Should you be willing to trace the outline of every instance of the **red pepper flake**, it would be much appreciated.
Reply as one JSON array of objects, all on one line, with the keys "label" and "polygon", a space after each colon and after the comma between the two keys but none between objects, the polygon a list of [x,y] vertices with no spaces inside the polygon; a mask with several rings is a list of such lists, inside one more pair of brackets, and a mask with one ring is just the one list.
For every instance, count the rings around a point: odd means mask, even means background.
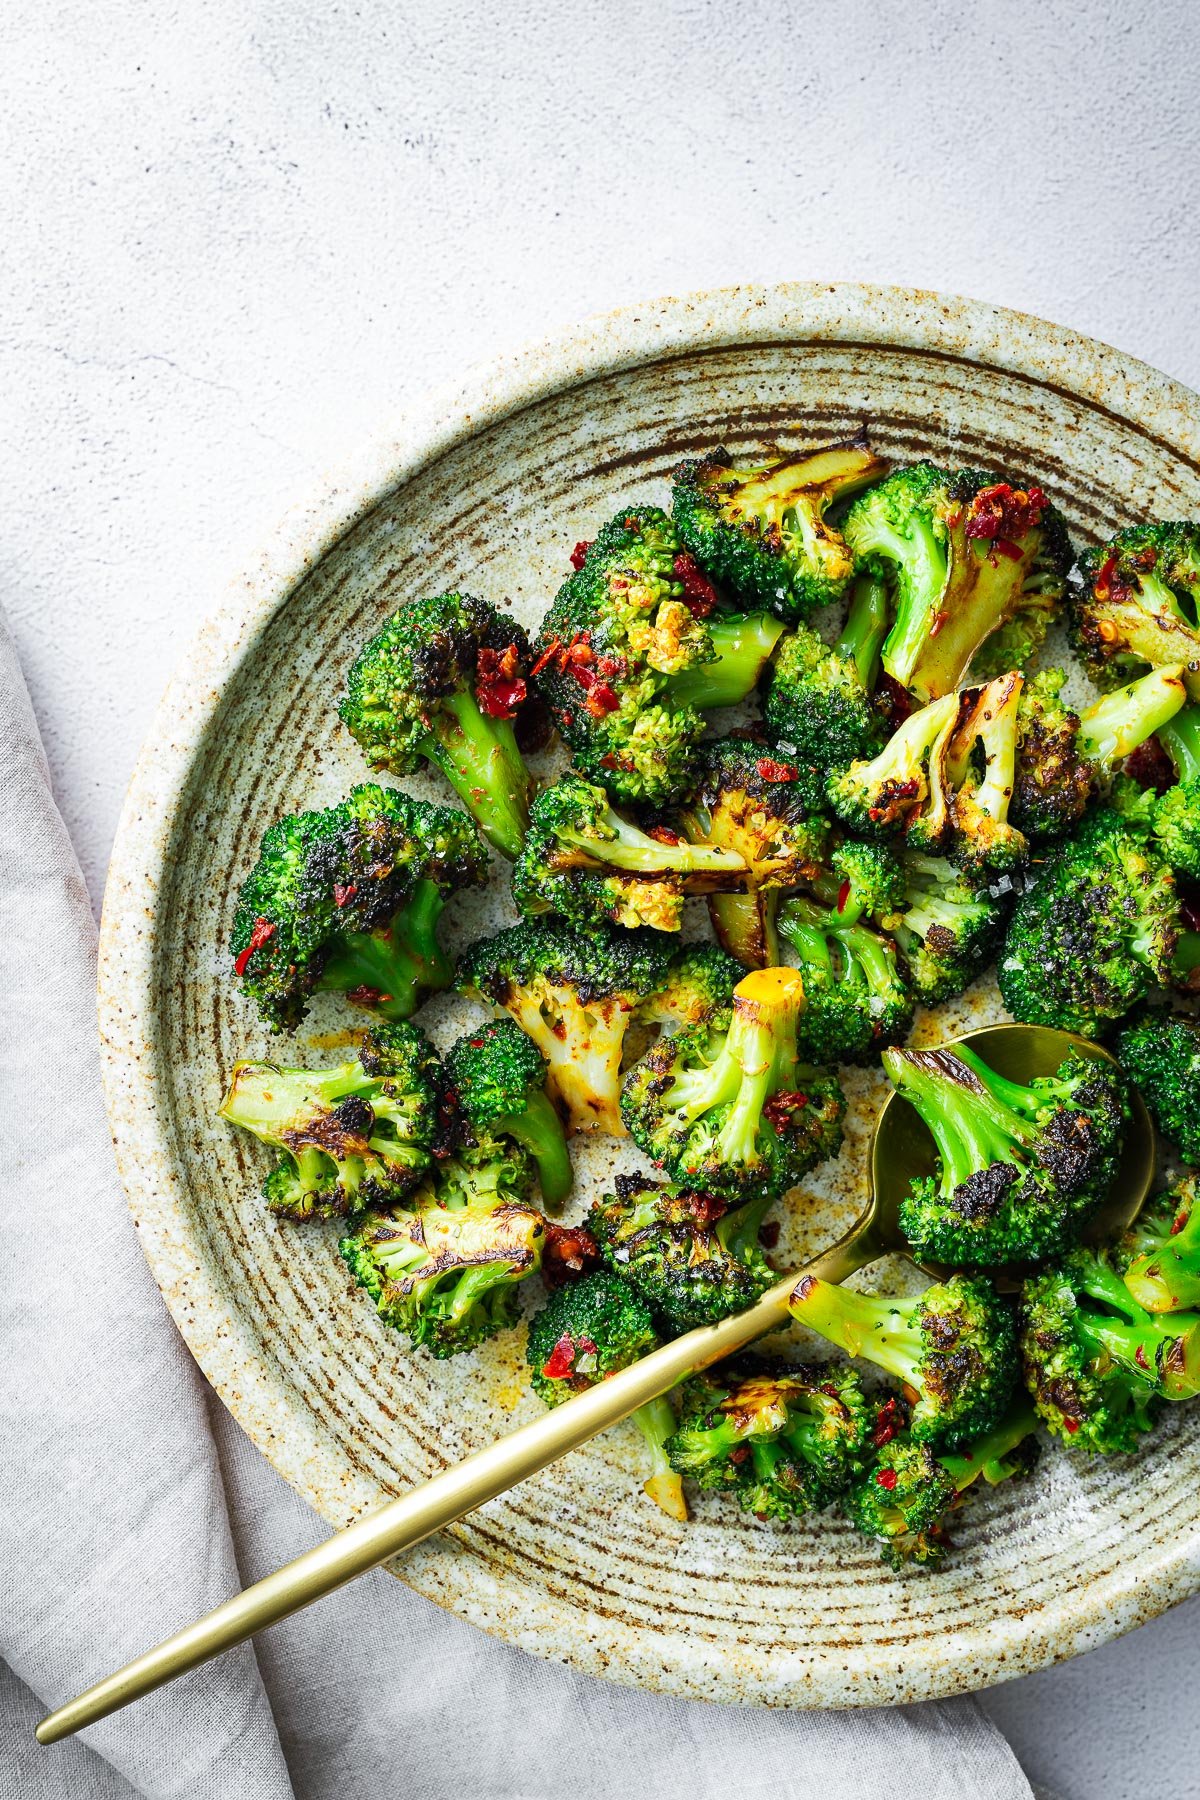
[{"label": "red pepper flake", "polygon": [[789,1129],[793,1122],[793,1114],[807,1106],[809,1096],[797,1090],[777,1093],[767,1100],[762,1109],[763,1115],[777,1132],[781,1134]]},{"label": "red pepper flake", "polygon": [[561,639],[556,635],[551,640],[548,646],[536,660],[531,670],[531,678],[539,675],[546,666],[557,657],[562,648]]},{"label": "red pepper flake", "polygon": [[993,551],[997,554],[1014,561],[1020,561],[1023,554],[1018,544],[1008,539],[998,538],[993,541]]},{"label": "red pepper flake", "polygon": [[576,1345],[569,1333],[564,1332],[556,1343],[549,1357],[543,1366],[541,1372],[546,1379],[557,1380],[563,1379],[570,1375],[573,1369],[576,1355]]},{"label": "red pepper flake", "polygon": [[632,759],[619,757],[610,751],[600,758],[600,766],[613,771],[633,772],[635,766]]},{"label": "red pepper flake", "polygon": [[898,1477],[897,1471],[892,1468],[886,1468],[876,1471],[876,1482],[880,1487],[889,1492],[893,1491],[897,1485]]},{"label": "red pepper flake", "polygon": [[277,926],[264,917],[260,916],[255,919],[248,944],[234,961],[236,974],[239,978],[245,975],[250,958],[276,934]]},{"label": "red pepper flake", "polygon": [[584,702],[584,708],[591,717],[598,720],[619,709],[620,699],[610,685],[604,682],[596,682],[587,695]]},{"label": "red pepper flake", "polygon": [[751,1447],[748,1443],[737,1444],[734,1449],[730,1451],[728,1459],[731,1464],[738,1465],[746,1461],[751,1456]]},{"label": "red pepper flake", "polygon": [[768,1221],[760,1226],[757,1236],[759,1245],[766,1250],[772,1250],[777,1247],[781,1233],[781,1227],[779,1221]]},{"label": "red pepper flake", "polygon": [[568,1226],[547,1220],[544,1227],[542,1273],[548,1288],[557,1289],[599,1268],[601,1260],[599,1249],[593,1234],[584,1225]]},{"label": "red pepper flake", "polygon": [[707,617],[718,604],[719,598],[716,589],[690,553],[682,552],[673,559],[673,572],[683,585],[683,599],[693,617],[699,619]]},{"label": "red pepper flake", "polygon": [[335,904],[340,908],[344,906],[358,894],[357,884],[350,884],[335,884],[334,889]]},{"label": "red pepper flake", "polygon": [[1039,525],[1048,502],[1043,491],[1035,486],[1028,489],[1013,489],[1009,484],[997,484],[980,491],[971,501],[965,531],[967,539],[991,540],[995,550],[1007,556],[1021,554],[1014,541],[1025,538]]},{"label": "red pepper flake", "polygon": [[1179,1212],[1172,1221],[1169,1235],[1176,1235],[1184,1229],[1190,1217],[1190,1212],[1187,1208]]},{"label": "red pepper flake", "polygon": [[1142,1369],[1149,1373],[1149,1364],[1146,1357],[1144,1347],[1139,1344],[1135,1353],[1135,1360]]},{"label": "red pepper flake", "polygon": [[1069,1434],[1073,1435],[1078,1431],[1081,1421],[1064,1412],[1061,1414],[1064,1427]]},{"label": "red pepper flake", "polygon": [[761,758],[756,763],[756,771],[762,780],[783,782],[797,780],[800,771],[793,765],[768,758]]},{"label": "red pepper flake", "polygon": [[512,720],[527,696],[527,684],[521,673],[520,657],[516,644],[512,643],[500,652],[483,646],[478,653],[475,692],[482,712],[490,718]]},{"label": "red pepper flake", "polygon": [[947,622],[949,615],[946,611],[939,611],[934,617],[928,634],[930,641],[936,638]]},{"label": "red pepper flake", "polygon": [[647,835],[666,846],[678,846],[682,840],[680,834],[667,825],[657,824],[648,828]]},{"label": "red pepper flake", "polygon": [[836,901],[836,910],[839,914],[844,912],[852,890],[851,882],[848,878],[843,880],[839,888]]},{"label": "red pepper flake", "polygon": [[893,1439],[902,1428],[904,1420],[903,1410],[896,1398],[892,1397],[878,1409],[871,1441],[876,1447],[881,1448]]},{"label": "red pepper flake", "polygon": [[350,1003],[362,1007],[374,1007],[391,999],[390,995],[370,986],[363,985],[347,991],[346,996]]},{"label": "red pepper flake", "polygon": [[584,540],[577,543],[570,554],[569,559],[572,568],[577,572],[581,570],[591,545],[591,540]]}]

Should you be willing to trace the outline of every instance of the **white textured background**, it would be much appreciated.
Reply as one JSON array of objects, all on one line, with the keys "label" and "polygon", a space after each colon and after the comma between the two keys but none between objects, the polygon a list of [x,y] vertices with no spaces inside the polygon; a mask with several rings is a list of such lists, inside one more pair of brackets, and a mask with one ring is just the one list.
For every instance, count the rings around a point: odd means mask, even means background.
[{"label": "white textured background", "polygon": [[[13,622],[66,816],[97,898],[125,781],[167,672],[243,550],[324,468],[459,366],[589,313],[664,292],[744,280],[854,278],[944,288],[1030,310],[1102,337],[1200,387],[1197,333],[1200,7],[1190,1],[1002,4],[987,11],[927,0],[902,5],[682,0],[511,0],[504,8],[467,0],[196,0],[182,7],[125,0],[8,0],[0,15],[0,133],[7,142],[0,205],[0,597]],[[1128,1640],[987,1697],[1032,1777],[1069,1800],[1186,1799],[1200,1789],[1195,1601]]]}]

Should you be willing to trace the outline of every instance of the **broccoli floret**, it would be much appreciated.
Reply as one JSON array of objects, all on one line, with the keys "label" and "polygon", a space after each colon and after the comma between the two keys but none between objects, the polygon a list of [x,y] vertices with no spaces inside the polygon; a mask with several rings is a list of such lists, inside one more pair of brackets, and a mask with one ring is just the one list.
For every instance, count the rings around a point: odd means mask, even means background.
[{"label": "broccoli floret", "polygon": [[853,1368],[831,1363],[810,1366],[747,1358],[692,1379],[682,1390],[682,1421],[667,1447],[672,1466],[704,1490],[730,1491],[743,1508],[762,1518],[786,1519],[826,1509],[861,1472],[867,1458],[874,1414]]},{"label": "broccoli floret", "polygon": [[1052,1433],[1074,1447],[1107,1454],[1133,1452],[1139,1437],[1153,1425],[1160,1400],[1188,1399],[1200,1390],[1200,1314],[1183,1312],[1155,1315],[1143,1309],[1103,1254],[1077,1248],[1052,1269],[1028,1279],[1022,1291],[1021,1349],[1026,1381],[1038,1413]]},{"label": "broccoli floret", "polygon": [[1146,1206],[1120,1242],[1119,1253],[1125,1283],[1134,1299],[1148,1311],[1156,1314],[1200,1307],[1200,1208],[1197,1204],[1197,1179],[1189,1174]]},{"label": "broccoli floret", "polygon": [[678,834],[660,826],[652,836],[614,811],[603,788],[569,772],[535,798],[524,848],[513,869],[513,895],[520,910],[528,916],[552,910],[586,931],[600,921],[631,928],[644,925],[667,931],[679,931],[685,895],[710,891],[714,883],[748,881],[747,863],[734,847],[681,841]]},{"label": "broccoli floret", "polygon": [[998,968],[1000,991],[1008,1009],[1016,1020],[1099,1036],[1143,999],[1153,983],[1169,981],[1179,938],[1178,906],[1170,871],[1113,812],[1102,808],[1087,820],[1077,839],[1057,850],[1043,866],[1038,881],[1022,895],[1013,913]]},{"label": "broccoli floret", "polygon": [[732,1211],[723,1197],[634,1175],[616,1175],[614,1192],[594,1202],[587,1221],[606,1264],[622,1276],[651,1308],[657,1321],[673,1335],[720,1320],[753,1305],[773,1279],[772,1268],[758,1246],[758,1233],[772,1196],[762,1196]]},{"label": "broccoli floret", "polygon": [[266,1178],[263,1191],[272,1211],[297,1220],[342,1217],[361,1207],[398,1203],[416,1184],[442,1147],[440,1063],[424,1034],[410,1023],[383,1024],[362,1035],[358,1060],[325,1070],[281,1067],[266,1061],[241,1060],[236,1064],[219,1115],[283,1153]]},{"label": "broccoli floret", "polygon": [[1151,523],[1124,529],[1102,547],[1085,551],[1080,560],[1083,583],[1072,595],[1072,622],[1075,645],[1091,675],[1103,687],[1120,685],[1145,668],[1182,663],[1189,695],[1200,700],[1200,629],[1197,624],[1197,604],[1200,597],[1200,526],[1192,523]]},{"label": "broccoli floret", "polygon": [[468,1165],[456,1157],[435,1169],[414,1206],[369,1212],[356,1221],[356,1228],[338,1246],[357,1283],[369,1293],[382,1320],[440,1359],[470,1350],[518,1320],[516,1285],[540,1267],[546,1221],[524,1198],[529,1186],[528,1162],[519,1151],[501,1163]]},{"label": "broccoli floret", "polygon": [[409,1017],[427,993],[449,986],[453,972],[438,940],[437,927],[447,896],[460,889],[480,885],[486,879],[487,855],[469,818],[455,809],[427,804],[397,790],[364,783],[337,806],[281,818],[264,833],[257,862],[239,891],[231,942],[236,975],[272,1029],[294,1028],[303,1019],[311,995],[318,990],[338,990],[390,1020]]},{"label": "broccoli floret", "polygon": [[1067,672],[1052,668],[1027,677],[1018,705],[1016,767],[1009,819],[1033,841],[1043,842],[1063,837],[1075,829],[1096,795],[1096,768],[1079,744],[1080,716],[1060,699]]},{"label": "broccoli floret", "polygon": [[895,940],[906,962],[915,993],[928,1006],[960,994],[990,964],[1000,937],[1003,916],[1000,903],[970,883],[951,862],[906,849],[900,858],[905,884],[905,902],[902,907],[885,909],[876,915]]},{"label": "broccoli floret", "polygon": [[[658,1345],[649,1308],[618,1275],[601,1270],[555,1292],[529,1322],[527,1354],[532,1390],[551,1408],[640,1359]],[[666,1446],[676,1427],[675,1415],[665,1395],[638,1408],[632,1415],[650,1450],[651,1472],[644,1491],[670,1516],[683,1522],[688,1518],[681,1482],[667,1460]]]},{"label": "broccoli floret", "polygon": [[712,891],[707,903],[716,935],[722,947],[748,968],[772,967],[778,960],[777,909],[781,891],[813,879],[824,865],[829,831],[823,821],[811,817],[793,766],[781,762],[761,744],[744,737],[730,737],[702,744],[697,754],[697,782],[681,811],[682,828],[691,844],[740,859],[744,873],[727,884],[742,891]]},{"label": "broccoli floret", "polygon": [[1004,1415],[1012,1398],[1017,1376],[1016,1332],[1012,1314],[988,1281],[956,1275],[913,1298],[869,1296],[805,1275],[800,1278],[788,1304],[793,1317],[854,1356],[873,1362],[915,1394],[910,1425],[912,1441],[952,1449],[990,1431]]},{"label": "broccoli floret", "polygon": [[901,1041],[911,1028],[915,1006],[914,996],[899,968],[895,942],[861,923],[846,923],[838,910],[799,896],[786,903],[779,918],[780,931],[797,954],[807,1002],[797,1028],[800,1051],[820,1063],[869,1061],[884,1046]]},{"label": "broccoli floret", "polygon": [[797,776],[805,801],[814,810],[823,805],[828,772],[876,755],[884,736],[883,720],[871,704],[879,647],[887,625],[886,596],[882,583],[868,575],[856,581],[845,631],[831,649],[813,630],[800,625],[782,641],[763,678],[763,714],[766,728],[780,750],[797,769]]},{"label": "broccoli floret", "polygon": [[624,1136],[619,1107],[620,1065],[626,1032],[641,1003],[661,989],[670,969],[671,939],[659,933],[600,927],[587,936],[555,921],[535,921],[507,929],[471,945],[459,961],[459,991],[507,1010],[543,1053],[549,1066],[548,1089],[565,1116],[568,1131],[597,1130]]},{"label": "broccoli floret", "polygon": [[1146,1011],[1124,1028],[1113,1045],[1123,1069],[1141,1093],[1160,1131],[1177,1146],[1187,1164],[1200,1164],[1200,1024],[1193,1016],[1158,1009]]},{"label": "broccoli floret", "polygon": [[713,1022],[661,1040],[628,1072],[621,1099],[621,1113],[632,1139],[676,1182],[740,1199],[786,1192],[815,1163],[838,1153],[846,1101],[834,1077],[799,1061],[796,1032],[805,999],[801,977],[793,970],[772,969],[748,974],[735,989],[731,1023],[723,1030]]},{"label": "broccoli floret", "polygon": [[686,557],[670,519],[656,507],[641,507],[622,512],[596,536],[576,573],[564,584],[543,621],[535,646],[531,683],[547,705],[582,774],[605,785],[620,801],[668,803],[689,785],[693,750],[704,729],[702,709],[737,704],[752,692],[783,627],[766,614],[736,615],[719,609],[716,597],[688,592]]},{"label": "broccoli floret", "polygon": [[792,622],[839,598],[849,582],[854,564],[842,537],[825,522],[829,509],[884,474],[885,465],[863,444],[844,444],[751,467],[736,468],[725,450],[681,465],[674,475],[673,514],[680,539],[704,567],[727,584],[742,600],[770,608],[779,618]]},{"label": "broccoli floret", "polygon": [[562,1122],[545,1091],[548,1067],[541,1050],[520,1027],[508,1019],[491,1021],[461,1037],[447,1054],[445,1067],[452,1100],[472,1142],[468,1160],[494,1160],[496,1138],[512,1138],[532,1155],[544,1201],[553,1208],[559,1207],[572,1189],[573,1171]]},{"label": "broccoli floret", "polygon": [[[960,698],[956,692],[936,700],[912,713],[871,761],[858,761],[829,773],[826,795],[834,812],[854,830],[869,837],[900,831],[925,810],[941,785],[940,770],[959,718]],[[928,826],[922,836],[937,835]]]},{"label": "broccoli floret", "polygon": [[950,1048],[885,1052],[884,1065],[895,1089],[915,1108],[933,1136],[940,1165],[938,1174],[915,1178],[899,1210],[900,1227],[918,1260],[965,1268],[996,1268],[1052,1257],[1073,1245],[1104,1202],[1112,1185],[1129,1112],[1123,1085],[1112,1064],[1075,1055],[1065,1058],[1053,1077],[1038,1077],[1026,1086],[1001,1077],[966,1045]]},{"label": "broccoli floret", "polygon": [[853,502],[844,522],[844,536],[858,564],[883,576],[894,587],[894,622],[881,650],[884,671],[923,701],[952,693],[973,661],[984,676],[1021,666],[1037,649],[1063,594],[1072,554],[1063,519],[1038,487],[1016,488],[973,470],[947,471],[922,462],[899,470]]},{"label": "broccoli floret", "polygon": [[714,1017],[726,1023],[732,1006],[734,989],[745,973],[742,964],[715,945],[698,943],[684,946],[672,956],[662,983],[637,1008],[637,1022],[672,1029],[701,1024]]},{"label": "broccoli floret", "polygon": [[988,1486],[1029,1473],[1037,1458],[1036,1417],[1028,1403],[1019,1400],[993,1430],[964,1446],[958,1453],[934,1453],[928,1444],[895,1435],[881,1450],[875,1465],[850,1488],[844,1499],[845,1512],[860,1531],[881,1543],[882,1559],[894,1569],[937,1566],[949,1545],[945,1523],[980,1477]]},{"label": "broccoli floret", "polygon": [[489,840],[507,857],[518,855],[527,823],[530,780],[518,748],[513,725],[526,696],[530,651],[525,631],[515,620],[483,600],[452,593],[408,603],[362,648],[351,668],[339,715],[373,766],[400,775],[413,774],[425,759],[442,773]]},{"label": "broccoli floret", "polygon": [[[1133,826],[1151,837],[1157,852],[1175,872],[1193,881],[1200,879],[1200,706],[1188,706],[1170,713],[1157,727],[1158,742],[1175,770],[1176,781],[1159,794],[1121,778],[1114,788],[1112,803]],[[1177,668],[1154,671],[1134,686],[1142,688],[1155,681],[1183,696],[1183,682],[1170,680],[1181,673]]]}]

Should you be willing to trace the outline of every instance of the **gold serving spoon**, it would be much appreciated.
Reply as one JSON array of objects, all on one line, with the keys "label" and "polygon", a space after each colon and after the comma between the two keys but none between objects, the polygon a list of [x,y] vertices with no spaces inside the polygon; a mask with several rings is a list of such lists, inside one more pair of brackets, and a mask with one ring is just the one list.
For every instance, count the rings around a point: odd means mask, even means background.
[{"label": "gold serving spoon", "polygon": [[[837,1283],[889,1253],[909,1254],[897,1218],[912,1178],[934,1172],[934,1141],[910,1104],[892,1093],[880,1110],[873,1136],[871,1158],[872,1193],[862,1214],[842,1239],[804,1268],[781,1279],[751,1308],[717,1324],[693,1330],[525,1425],[344,1529],[289,1564],[264,1578],[49,1714],[35,1729],[38,1742],[49,1744],[89,1726],[409,1548],[543,1469],[696,1372],[729,1356],[789,1322],[788,1300],[802,1275]],[[1085,1040],[1044,1028],[1010,1024],[980,1030],[953,1041],[967,1043],[1003,1076],[1024,1081],[1053,1073],[1071,1049],[1101,1060],[1111,1060],[1107,1052]],[[1111,1201],[1090,1236],[1116,1235],[1137,1214],[1149,1190],[1157,1162],[1153,1125],[1137,1095]]]}]

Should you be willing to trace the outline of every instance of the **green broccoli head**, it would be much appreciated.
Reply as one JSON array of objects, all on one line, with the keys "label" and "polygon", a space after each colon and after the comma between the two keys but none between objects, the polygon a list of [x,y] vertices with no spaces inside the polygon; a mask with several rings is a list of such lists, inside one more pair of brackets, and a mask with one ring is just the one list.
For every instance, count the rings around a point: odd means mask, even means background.
[{"label": "green broccoli head", "polygon": [[743,965],[714,944],[697,943],[684,946],[672,955],[662,982],[637,1008],[637,1021],[641,1024],[677,1030],[682,1027],[700,1025],[714,1018],[727,1023],[733,1001],[733,991],[745,972]]},{"label": "green broccoli head", "polygon": [[516,621],[485,601],[453,592],[407,604],[360,650],[350,672],[339,715],[374,767],[402,775],[414,773],[424,759],[440,770],[490,841],[510,859],[519,853],[526,825],[530,782],[516,743],[513,725],[526,698],[530,653],[526,633]]},{"label": "green broccoli head", "polygon": [[1197,1204],[1197,1178],[1189,1174],[1145,1206],[1120,1243],[1118,1254],[1126,1287],[1141,1307],[1152,1313],[1165,1313],[1200,1307],[1200,1208]]},{"label": "green broccoli head", "polygon": [[704,708],[736,704],[751,693],[783,627],[765,615],[736,615],[720,609],[715,592],[692,580],[688,558],[669,518],[656,507],[638,507],[621,512],[589,545],[581,565],[562,587],[542,623],[535,646],[531,683],[548,707],[582,774],[605,785],[618,800],[666,804],[689,785],[693,750],[702,733]]},{"label": "green broccoli head", "polygon": [[846,924],[835,907],[827,907],[804,897],[795,897],[782,908],[779,923],[781,933],[795,951],[805,990],[805,1006],[798,1025],[798,1042],[802,1053],[819,1063],[870,1061],[883,1047],[901,1041],[911,1028],[915,1007],[914,993],[900,967],[894,941],[862,923]]},{"label": "green broccoli head", "polygon": [[679,537],[700,563],[747,603],[764,606],[790,623],[839,598],[849,583],[854,563],[840,535],[825,521],[828,510],[882,475],[885,467],[864,444],[845,444],[759,465],[737,468],[723,449],[699,461],[684,462],[675,473],[672,506]]},{"label": "green broccoli head", "polygon": [[573,1171],[562,1122],[546,1093],[548,1066],[540,1049],[513,1020],[492,1020],[461,1037],[447,1054],[445,1068],[451,1101],[465,1127],[470,1146],[462,1152],[468,1160],[493,1159],[496,1139],[512,1138],[534,1158],[544,1202],[557,1209],[572,1189]]},{"label": "green broccoli head", "polygon": [[618,1174],[614,1193],[603,1196],[592,1205],[587,1222],[605,1262],[641,1296],[665,1330],[675,1335],[705,1324],[712,1324],[757,1302],[774,1275],[758,1244],[758,1233],[771,1198],[759,1198],[731,1211],[723,1197],[635,1175]]},{"label": "green broccoli head", "polygon": [[895,1090],[914,1107],[934,1138],[939,1172],[915,1179],[900,1208],[900,1227],[918,1260],[974,1269],[999,1268],[1048,1258],[1074,1245],[1109,1196],[1129,1115],[1124,1083],[1108,1061],[1068,1055],[1054,1075],[1023,1084],[1005,1079],[965,1045],[930,1050],[888,1050],[883,1060]]},{"label": "green broccoli head", "polygon": [[1124,529],[1102,547],[1086,550],[1079,560],[1083,583],[1073,594],[1071,616],[1075,646],[1093,678],[1103,687],[1119,686],[1146,667],[1181,664],[1190,696],[1200,700],[1200,630],[1197,623],[1197,604],[1200,599],[1200,526],[1193,523],[1157,522]]},{"label": "green broccoli head", "polygon": [[793,1317],[852,1355],[870,1361],[903,1384],[914,1396],[910,1427],[912,1441],[952,1449],[987,1432],[1003,1417],[1013,1396],[1017,1374],[1016,1332],[1012,1313],[988,1281],[956,1274],[914,1298],[869,1296],[805,1275],[799,1280],[788,1304]]},{"label": "green broccoli head", "polygon": [[1076,828],[1096,795],[1097,767],[1077,742],[1081,717],[1060,699],[1066,672],[1058,667],[1027,677],[1018,708],[1015,780],[1008,818],[1032,840],[1041,843],[1067,836]]},{"label": "green broccoli head", "polygon": [[813,1164],[838,1152],[846,1101],[834,1076],[801,1063],[797,1046],[797,1028],[804,1004],[803,984],[794,970],[772,969],[746,975],[735,990],[731,1020],[726,1030],[714,1022],[661,1040],[628,1072],[621,1099],[621,1113],[632,1139],[677,1183],[743,1200],[786,1192]]},{"label": "green broccoli head", "polygon": [[626,1033],[640,1006],[664,986],[671,964],[671,939],[654,931],[601,927],[586,935],[556,921],[538,920],[512,927],[471,945],[459,960],[458,987],[465,994],[508,1011],[541,1051],[548,1064],[547,1090],[564,1115],[569,1131],[596,1130],[624,1136],[619,1109],[620,1068]]},{"label": "green broccoli head", "polygon": [[795,768],[802,795],[812,811],[824,806],[827,773],[875,756],[884,737],[882,720],[873,707],[854,660],[844,658],[803,625],[783,640],[764,678],[763,720],[780,756]]},{"label": "green broccoli head", "polygon": [[900,858],[905,884],[905,903],[900,909],[890,909],[880,918],[898,945],[917,997],[928,1006],[960,994],[990,964],[1001,936],[1004,912],[998,898],[977,887],[950,861],[905,849]]},{"label": "green broccoli head", "polygon": [[742,1507],[760,1517],[783,1519],[824,1510],[859,1476],[867,1460],[875,1411],[864,1395],[856,1371],[842,1364],[802,1365],[746,1358],[691,1379],[683,1388],[681,1424],[667,1446],[673,1468],[705,1490],[731,1491]]},{"label": "green broccoli head", "polygon": [[1113,1045],[1123,1070],[1142,1095],[1160,1131],[1177,1146],[1186,1163],[1200,1165],[1200,1024],[1192,1015],[1161,1009],[1146,1009],[1124,1027]]},{"label": "green broccoli head", "polygon": [[449,986],[452,972],[436,934],[446,897],[462,888],[480,885],[486,879],[487,856],[470,819],[455,809],[432,805],[395,790],[364,783],[337,806],[281,818],[264,833],[257,862],[239,891],[231,942],[236,976],[272,1029],[294,1028],[303,1018],[311,995],[319,989],[340,991],[390,1019],[409,1017],[427,993]]},{"label": "green broccoli head", "polygon": [[911,840],[926,849],[939,848],[948,834],[950,823],[941,771],[960,716],[960,696],[954,692],[919,708],[906,720],[873,758],[832,769],[827,779],[827,799],[833,811],[853,831],[869,838],[906,831],[920,819],[920,828]]}]

